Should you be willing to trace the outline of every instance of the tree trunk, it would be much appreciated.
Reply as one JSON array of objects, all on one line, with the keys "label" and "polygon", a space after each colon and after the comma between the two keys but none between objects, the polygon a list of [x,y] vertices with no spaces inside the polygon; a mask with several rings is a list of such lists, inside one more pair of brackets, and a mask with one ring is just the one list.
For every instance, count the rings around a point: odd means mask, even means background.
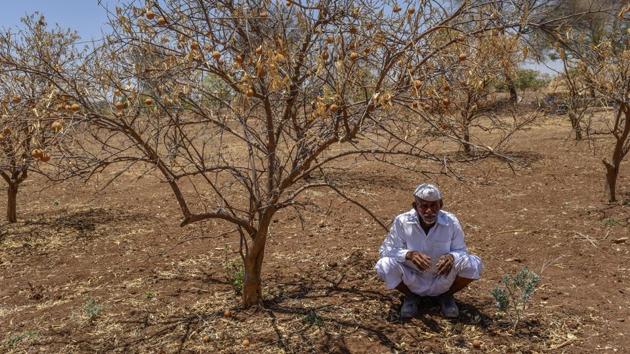
[{"label": "tree trunk", "polygon": [[575,140],[582,140],[583,137],[582,134],[580,123],[578,119],[576,113],[571,110],[569,110],[568,115],[573,129],[575,133]]},{"label": "tree trunk", "polygon": [[510,76],[506,74],[505,77],[508,88],[510,95],[510,102],[515,103],[519,102],[518,101],[518,95],[515,84],[513,80]]},{"label": "tree trunk", "polygon": [[260,304],[262,300],[262,286],[261,277],[262,263],[264,256],[264,244],[259,248],[257,249],[255,242],[252,248],[245,258],[244,267],[244,277],[242,299],[244,308]]},{"label": "tree trunk", "polygon": [[467,126],[464,127],[463,137],[464,143],[463,145],[465,153],[469,156],[472,155],[472,148],[470,144],[470,134],[469,127]]},{"label": "tree trunk", "polygon": [[275,211],[267,211],[261,219],[258,229],[251,245],[247,250],[244,262],[244,270],[243,291],[242,296],[243,306],[247,307],[259,305],[262,301],[262,288],[261,275],[264,252],[270,224]]},{"label": "tree trunk", "polygon": [[[471,156],[472,154],[472,149],[470,143],[470,133],[471,115],[468,108],[462,112],[461,117],[462,128],[463,148],[466,155]],[[470,95],[468,101],[470,104]]]},{"label": "tree trunk", "polygon": [[16,209],[17,201],[18,183],[9,183],[7,191],[8,196],[7,211],[7,220],[9,223],[13,223],[17,222],[17,214]]},{"label": "tree trunk", "polygon": [[462,140],[461,144],[464,149],[464,153],[469,156],[472,154],[472,149],[470,145],[470,123],[472,119],[471,116],[470,107],[471,97],[469,92],[468,96],[468,100],[465,107],[462,111],[460,116],[462,129]]},{"label": "tree trunk", "polygon": [[606,189],[608,194],[609,202],[616,202],[616,183],[619,171],[619,166],[613,162],[612,164],[604,160],[604,164],[606,168]]},{"label": "tree trunk", "polygon": [[606,187],[608,194],[609,202],[616,202],[616,184],[621,164],[628,151],[627,147],[625,147],[630,137],[630,108],[625,105],[621,105],[617,114],[615,125],[615,130],[618,127],[623,127],[618,133],[614,134],[616,141],[612,156],[612,161],[610,162],[603,160],[603,162],[606,168]]}]

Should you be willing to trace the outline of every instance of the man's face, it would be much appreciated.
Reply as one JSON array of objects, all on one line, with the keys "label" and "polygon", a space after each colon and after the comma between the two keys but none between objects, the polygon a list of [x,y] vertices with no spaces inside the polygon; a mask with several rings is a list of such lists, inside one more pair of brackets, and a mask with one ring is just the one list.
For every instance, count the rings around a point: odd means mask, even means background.
[{"label": "man's face", "polygon": [[438,213],[442,206],[442,200],[436,201],[427,201],[419,198],[415,198],[415,208],[424,223],[430,225],[434,224],[437,220]]}]

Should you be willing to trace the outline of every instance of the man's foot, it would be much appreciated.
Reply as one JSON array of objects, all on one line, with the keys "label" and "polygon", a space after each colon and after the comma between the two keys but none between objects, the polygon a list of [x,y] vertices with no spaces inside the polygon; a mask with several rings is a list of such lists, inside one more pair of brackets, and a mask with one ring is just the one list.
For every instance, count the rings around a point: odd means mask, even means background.
[{"label": "man's foot", "polygon": [[437,297],[438,302],[441,308],[441,311],[444,317],[451,318],[457,318],[459,315],[459,310],[457,305],[455,302],[453,295],[449,293],[445,293]]},{"label": "man's foot", "polygon": [[412,318],[416,316],[418,312],[418,308],[417,297],[413,295],[409,296],[405,296],[402,303],[401,310],[401,319],[408,319]]}]

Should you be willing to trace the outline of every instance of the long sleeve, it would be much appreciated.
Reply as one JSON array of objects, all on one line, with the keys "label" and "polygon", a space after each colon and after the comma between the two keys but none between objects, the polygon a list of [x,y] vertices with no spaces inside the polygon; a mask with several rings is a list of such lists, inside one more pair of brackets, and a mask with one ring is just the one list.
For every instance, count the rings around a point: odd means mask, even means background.
[{"label": "long sleeve", "polygon": [[451,243],[451,249],[449,253],[453,255],[456,260],[461,257],[467,255],[467,248],[464,239],[464,234],[461,226],[458,220],[454,218],[453,225],[454,230],[453,231],[453,237]]},{"label": "long sleeve", "polygon": [[392,258],[401,263],[406,260],[406,255],[409,250],[407,249],[407,245],[403,237],[402,229],[399,218],[396,218],[393,223],[391,228],[386,238],[381,246],[379,251],[381,258],[386,257]]}]

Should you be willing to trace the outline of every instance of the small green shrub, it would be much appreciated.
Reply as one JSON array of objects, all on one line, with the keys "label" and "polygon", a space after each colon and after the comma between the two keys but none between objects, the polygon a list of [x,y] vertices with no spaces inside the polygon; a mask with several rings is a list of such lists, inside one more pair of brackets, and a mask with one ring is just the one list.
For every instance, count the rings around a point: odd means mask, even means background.
[{"label": "small green shrub", "polygon": [[497,308],[508,315],[511,319],[513,323],[513,328],[516,328],[530,302],[532,296],[537,286],[540,282],[540,277],[535,273],[524,268],[514,276],[506,275],[501,279],[501,285],[493,289],[491,293],[495,300]]},{"label": "small green shrub", "polygon": [[244,269],[242,264],[238,260],[231,262],[230,266],[231,268],[230,281],[236,293],[240,295],[242,293],[244,280]]},{"label": "small green shrub", "polygon": [[226,274],[226,279],[229,284],[231,284],[236,294],[238,295],[242,294],[243,289],[244,277],[245,274],[243,265],[240,259],[236,258],[229,260],[228,257],[229,250],[227,246],[225,248],[225,258],[223,266]]},{"label": "small green shrub", "polygon": [[100,316],[102,310],[102,306],[97,303],[94,299],[90,298],[85,302],[85,303],[83,307],[84,313],[86,317],[87,317],[89,321],[93,321],[95,319]]}]

